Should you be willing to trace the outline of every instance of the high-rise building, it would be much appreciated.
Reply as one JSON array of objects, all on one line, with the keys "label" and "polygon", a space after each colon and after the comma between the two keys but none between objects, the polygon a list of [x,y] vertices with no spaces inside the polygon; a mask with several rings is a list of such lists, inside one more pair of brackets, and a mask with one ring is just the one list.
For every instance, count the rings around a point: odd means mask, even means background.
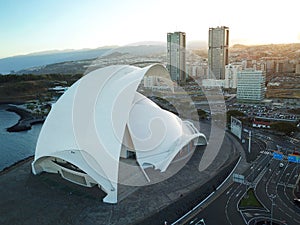
[{"label": "high-rise building", "polygon": [[251,69],[248,69],[240,71],[237,74],[237,100],[244,101],[254,101],[258,102],[263,100],[265,96],[265,78],[266,80],[265,72],[263,71]]},{"label": "high-rise building", "polygon": [[224,79],[225,77],[225,67],[228,63],[228,58],[229,36],[229,28],[224,26],[220,26],[222,27],[210,28],[209,29],[209,41],[208,46],[209,44],[208,55],[208,62],[210,71],[209,72],[209,78],[216,79]]},{"label": "high-rise building", "polygon": [[176,82],[180,84],[180,83],[184,83],[186,80],[186,58],[185,54],[186,46],[186,34],[183,32],[176,32],[172,33],[168,33],[167,36],[167,68],[171,76],[171,79]]}]

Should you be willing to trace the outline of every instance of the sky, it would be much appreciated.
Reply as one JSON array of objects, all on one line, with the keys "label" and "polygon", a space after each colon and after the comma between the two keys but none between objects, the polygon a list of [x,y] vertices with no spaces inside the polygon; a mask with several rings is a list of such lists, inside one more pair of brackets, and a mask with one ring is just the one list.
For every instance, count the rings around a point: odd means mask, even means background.
[{"label": "sky", "polygon": [[187,41],[207,41],[209,27],[228,26],[230,30],[230,45],[238,43],[244,44],[293,43],[300,43],[300,33],[298,0],[273,1],[253,0],[249,1],[233,0],[147,0],[21,0],[0,0],[0,58],[29,53],[52,50],[95,48],[103,46],[116,45],[122,46],[134,43],[151,41],[166,42],[166,36],[167,32],[181,31],[186,32]]}]

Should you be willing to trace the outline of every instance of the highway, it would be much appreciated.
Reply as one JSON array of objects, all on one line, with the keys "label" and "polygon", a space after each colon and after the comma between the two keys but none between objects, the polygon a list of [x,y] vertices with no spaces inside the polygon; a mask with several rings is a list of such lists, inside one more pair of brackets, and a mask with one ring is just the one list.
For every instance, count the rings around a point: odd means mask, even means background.
[{"label": "highway", "polygon": [[[262,203],[265,207],[270,217],[272,203],[271,198],[274,197],[273,214],[273,218],[284,223],[289,224],[300,224],[300,208],[293,203],[294,196],[293,191],[298,175],[298,166],[295,164],[291,164],[285,163],[284,169],[279,167],[279,161],[271,159],[269,168],[266,172],[261,180],[257,185],[255,189],[256,196]],[[255,217],[263,216],[254,211],[250,216]]]},{"label": "highway", "polygon": [[[293,152],[297,140],[290,139],[285,137],[281,137],[270,134],[266,134],[262,132],[256,132],[255,136],[266,143],[266,149],[260,149],[260,153],[255,160],[251,163],[243,174],[247,185],[238,183],[234,183],[228,184],[226,188],[221,192],[216,192],[210,203],[200,208],[199,212],[188,220],[185,224],[195,224],[203,218],[206,225],[222,224],[226,225],[247,224],[254,224],[258,221],[267,220],[272,217],[274,222],[278,224],[283,224],[296,225],[300,224],[300,207],[296,205],[293,201],[295,197],[293,192],[300,170],[300,165],[287,162],[287,157],[284,157],[284,161],[273,159],[273,150],[281,150],[287,154]],[[253,188],[256,195],[263,207],[253,207],[239,208],[239,203],[249,188]],[[283,163],[283,167],[278,166]]]}]

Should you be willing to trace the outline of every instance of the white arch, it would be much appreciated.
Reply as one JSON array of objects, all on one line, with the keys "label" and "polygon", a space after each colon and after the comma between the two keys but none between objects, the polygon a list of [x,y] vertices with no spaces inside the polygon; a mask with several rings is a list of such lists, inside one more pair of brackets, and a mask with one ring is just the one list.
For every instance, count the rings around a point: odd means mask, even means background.
[{"label": "white arch", "polygon": [[[110,66],[93,71],[83,77],[69,88],[53,106],[41,130],[38,140],[32,170],[35,175],[43,171],[50,172],[58,172],[65,178],[79,184],[89,186],[96,184],[108,194],[102,201],[112,203],[117,203],[117,191],[119,159],[125,133],[129,134],[136,151],[138,164],[150,163],[162,171],[166,170],[168,166],[179,150],[192,140],[200,136],[206,140],[205,136],[192,126],[173,114],[162,109],[153,102],[137,92],[138,86],[144,76],[153,76],[158,75],[169,79],[169,75],[165,67],[159,64],[155,64],[144,68],[125,65]],[[153,123],[152,134],[144,139],[137,135],[146,126],[152,123],[156,117],[162,120]],[[156,133],[161,130],[161,126],[165,126],[165,137]],[[70,163],[78,168],[68,168],[66,162]],[[125,132],[126,126],[129,129]]]}]

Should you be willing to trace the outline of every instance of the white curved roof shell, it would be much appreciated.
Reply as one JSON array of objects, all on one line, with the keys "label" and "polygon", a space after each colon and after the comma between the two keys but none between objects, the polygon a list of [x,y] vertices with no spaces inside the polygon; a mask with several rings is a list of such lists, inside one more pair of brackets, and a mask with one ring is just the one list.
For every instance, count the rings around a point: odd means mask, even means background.
[{"label": "white curved roof shell", "polygon": [[135,150],[137,162],[141,167],[145,164],[152,164],[163,173],[179,151],[193,139],[200,138],[203,144],[206,144],[206,138],[189,121],[183,121],[175,115],[163,109],[147,98],[136,91],[139,84],[144,76],[153,76],[158,75],[169,79],[169,73],[160,63],[143,68],[125,65],[110,66],[90,72],[70,87],[53,106],[41,130],[36,147],[35,157],[32,167],[34,175],[43,171],[52,172],[57,172],[52,166],[50,158],[58,158],[74,165],[86,173],[91,182],[97,183],[107,194],[103,202],[117,203],[117,191],[119,160],[122,146],[128,145]]}]

